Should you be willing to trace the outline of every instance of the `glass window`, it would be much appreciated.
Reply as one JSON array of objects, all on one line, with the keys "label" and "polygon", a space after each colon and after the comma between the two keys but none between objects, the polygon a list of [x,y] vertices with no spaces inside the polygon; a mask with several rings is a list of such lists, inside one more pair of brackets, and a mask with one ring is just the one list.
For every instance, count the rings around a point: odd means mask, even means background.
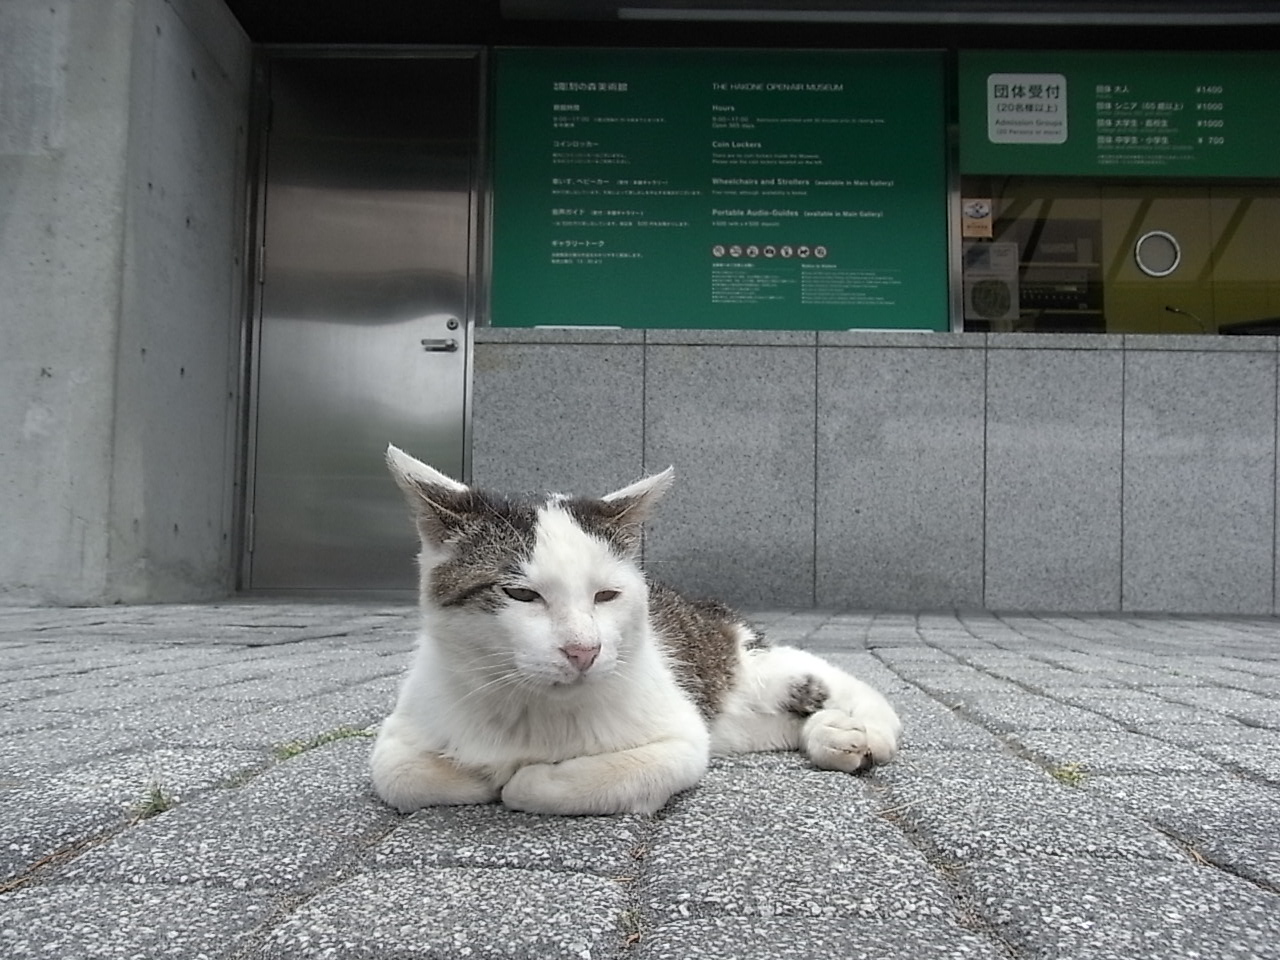
[{"label": "glass window", "polygon": [[974,177],[962,178],[964,329],[978,331],[1186,334],[1280,334],[1280,186],[1270,181],[1123,180],[1032,176]]}]

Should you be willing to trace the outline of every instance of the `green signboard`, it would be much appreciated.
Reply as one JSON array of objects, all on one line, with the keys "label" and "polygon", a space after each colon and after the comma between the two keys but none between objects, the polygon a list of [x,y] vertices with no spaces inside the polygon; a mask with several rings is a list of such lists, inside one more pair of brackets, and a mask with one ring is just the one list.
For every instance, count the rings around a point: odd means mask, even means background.
[{"label": "green signboard", "polygon": [[491,313],[493,325],[606,326],[673,328],[841,329],[856,328],[945,329],[947,325],[946,199],[942,57],[936,53],[659,50],[512,50],[497,53]]},{"label": "green signboard", "polygon": [[965,51],[960,54],[959,89],[960,159],[962,173],[1105,176],[1280,177],[1280,53],[1141,53],[1123,52]]}]

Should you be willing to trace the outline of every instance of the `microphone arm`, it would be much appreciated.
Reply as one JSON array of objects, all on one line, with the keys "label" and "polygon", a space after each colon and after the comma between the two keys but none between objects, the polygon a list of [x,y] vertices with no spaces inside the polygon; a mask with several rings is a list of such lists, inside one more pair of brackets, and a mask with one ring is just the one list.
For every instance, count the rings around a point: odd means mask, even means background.
[{"label": "microphone arm", "polygon": [[1205,333],[1209,332],[1208,324],[1201,318],[1197,315],[1187,310],[1169,305],[1165,305],[1164,310],[1170,313],[1187,317],[1196,323],[1200,327],[1200,332]]}]

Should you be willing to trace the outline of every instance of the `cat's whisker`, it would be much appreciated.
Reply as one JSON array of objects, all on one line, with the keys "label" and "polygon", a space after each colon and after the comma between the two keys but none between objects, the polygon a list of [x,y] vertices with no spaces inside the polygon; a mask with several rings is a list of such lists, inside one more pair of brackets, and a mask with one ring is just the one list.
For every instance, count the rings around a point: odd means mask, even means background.
[{"label": "cat's whisker", "polygon": [[527,679],[514,672],[505,673],[469,691],[457,700],[459,704],[488,690],[506,685],[517,688],[521,685],[521,681]]},{"label": "cat's whisker", "polygon": [[460,656],[450,658],[451,662],[461,666],[510,660],[512,654],[510,650],[498,650],[478,653],[467,653]]},{"label": "cat's whisker", "polygon": [[460,662],[459,666],[463,668],[470,668],[476,666],[487,666],[511,661],[511,653],[505,652],[497,652],[480,657],[475,657],[469,658]]},{"label": "cat's whisker", "polygon": [[500,669],[507,670],[514,669],[514,662],[511,654],[507,653],[502,655],[479,660],[466,661],[458,665],[458,669],[471,670],[489,670]]}]

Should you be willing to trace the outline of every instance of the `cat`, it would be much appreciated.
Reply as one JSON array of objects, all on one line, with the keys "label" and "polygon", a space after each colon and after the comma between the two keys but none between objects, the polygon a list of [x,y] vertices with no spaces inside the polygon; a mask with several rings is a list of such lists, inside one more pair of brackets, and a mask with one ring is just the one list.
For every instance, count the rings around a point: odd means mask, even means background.
[{"label": "cat", "polygon": [[554,495],[524,502],[473,490],[389,445],[387,465],[410,504],[421,541],[421,634],[393,711],[380,726],[371,757],[372,783],[381,799],[404,813],[426,806],[499,802],[516,811],[565,815],[650,814],[703,778],[711,755],[799,749],[819,768],[853,773],[892,759],[897,752],[902,723],[879,692],[809,652],[769,644],[759,632],[722,604],[686,600],[672,589],[646,579],[638,564],[642,523],[673,480],[671,467],[595,500]]}]

